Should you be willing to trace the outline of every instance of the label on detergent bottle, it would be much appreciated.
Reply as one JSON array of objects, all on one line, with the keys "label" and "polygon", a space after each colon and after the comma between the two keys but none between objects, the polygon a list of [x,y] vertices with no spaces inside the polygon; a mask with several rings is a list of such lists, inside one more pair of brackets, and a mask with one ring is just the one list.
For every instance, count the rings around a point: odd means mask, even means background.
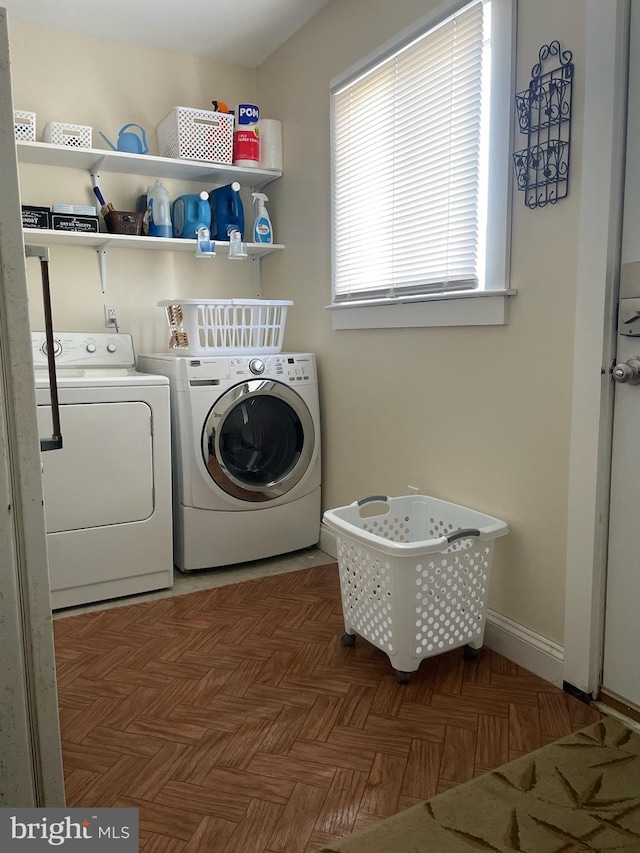
[{"label": "label on detergent bottle", "polygon": [[179,198],[173,203],[173,217],[172,215],[173,233],[174,237],[182,237],[185,229],[185,205],[184,200]]},{"label": "label on detergent bottle", "polygon": [[260,218],[257,222],[255,228],[255,242],[270,242],[270,238],[271,230],[268,223],[266,219]]}]

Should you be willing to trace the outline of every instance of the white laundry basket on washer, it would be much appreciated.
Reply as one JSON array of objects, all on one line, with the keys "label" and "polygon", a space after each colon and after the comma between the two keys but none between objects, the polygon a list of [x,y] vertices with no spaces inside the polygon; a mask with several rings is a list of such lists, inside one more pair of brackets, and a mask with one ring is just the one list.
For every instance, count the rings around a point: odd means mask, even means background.
[{"label": "white laundry basket on washer", "polygon": [[177,350],[178,354],[198,356],[204,355],[251,354],[271,354],[281,352],[288,307],[294,305],[291,300],[234,299],[171,299],[158,302],[159,306],[164,307],[171,334],[168,348]]},{"label": "white laundry basket on washer", "polygon": [[336,534],[342,603],[345,626],[343,645],[353,645],[357,633],[386,653],[400,682],[406,682],[424,659],[464,645],[466,657],[476,657],[483,643],[489,578],[495,538],[509,533],[505,521],[422,494],[401,497],[371,496],[344,507],[325,511],[322,521]]}]

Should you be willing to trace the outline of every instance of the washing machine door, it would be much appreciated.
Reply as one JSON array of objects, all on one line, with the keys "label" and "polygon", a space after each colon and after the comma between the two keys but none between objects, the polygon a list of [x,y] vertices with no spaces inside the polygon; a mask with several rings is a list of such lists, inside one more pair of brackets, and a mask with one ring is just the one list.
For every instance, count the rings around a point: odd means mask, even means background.
[{"label": "washing machine door", "polygon": [[206,471],[220,488],[233,497],[250,502],[270,501],[280,497],[293,489],[307,471],[312,458],[315,444],[315,433],[312,417],[304,401],[292,388],[278,381],[255,379],[235,386],[224,393],[211,408],[205,420],[202,436],[202,450]]}]

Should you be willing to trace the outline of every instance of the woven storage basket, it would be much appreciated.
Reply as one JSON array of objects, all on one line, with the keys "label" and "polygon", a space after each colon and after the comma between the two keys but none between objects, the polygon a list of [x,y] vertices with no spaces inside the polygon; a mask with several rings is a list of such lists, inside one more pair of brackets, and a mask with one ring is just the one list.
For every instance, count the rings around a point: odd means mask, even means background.
[{"label": "woven storage basket", "polygon": [[88,126],[55,122],[48,122],[43,129],[43,141],[49,143],[63,145],[70,147],[81,148],[91,148],[92,144],[92,128]]},{"label": "woven storage basket", "polygon": [[233,157],[233,139],[234,117],[229,114],[183,107],[174,107],[161,121],[157,127],[158,142],[160,155],[166,157],[207,161],[231,165]]},{"label": "woven storage basket", "polygon": [[14,124],[15,140],[20,141],[36,142],[36,113],[18,110],[14,110]]},{"label": "woven storage basket", "polygon": [[106,227],[108,232],[118,234],[132,235],[136,236],[141,234],[143,218],[143,214],[139,212],[135,212],[117,211],[113,210],[108,212],[104,217]]}]

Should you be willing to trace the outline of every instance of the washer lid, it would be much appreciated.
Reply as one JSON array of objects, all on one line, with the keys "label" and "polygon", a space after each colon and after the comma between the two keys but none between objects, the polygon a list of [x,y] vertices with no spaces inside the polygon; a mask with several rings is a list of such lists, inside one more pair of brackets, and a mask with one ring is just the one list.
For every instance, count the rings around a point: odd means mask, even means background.
[{"label": "washer lid", "polygon": [[[59,388],[98,388],[130,386],[146,386],[169,385],[168,377],[158,374],[145,374],[132,369],[101,368],[61,368],[57,366],[56,374]],[[36,389],[49,389],[48,371],[36,367],[34,374]]]}]

